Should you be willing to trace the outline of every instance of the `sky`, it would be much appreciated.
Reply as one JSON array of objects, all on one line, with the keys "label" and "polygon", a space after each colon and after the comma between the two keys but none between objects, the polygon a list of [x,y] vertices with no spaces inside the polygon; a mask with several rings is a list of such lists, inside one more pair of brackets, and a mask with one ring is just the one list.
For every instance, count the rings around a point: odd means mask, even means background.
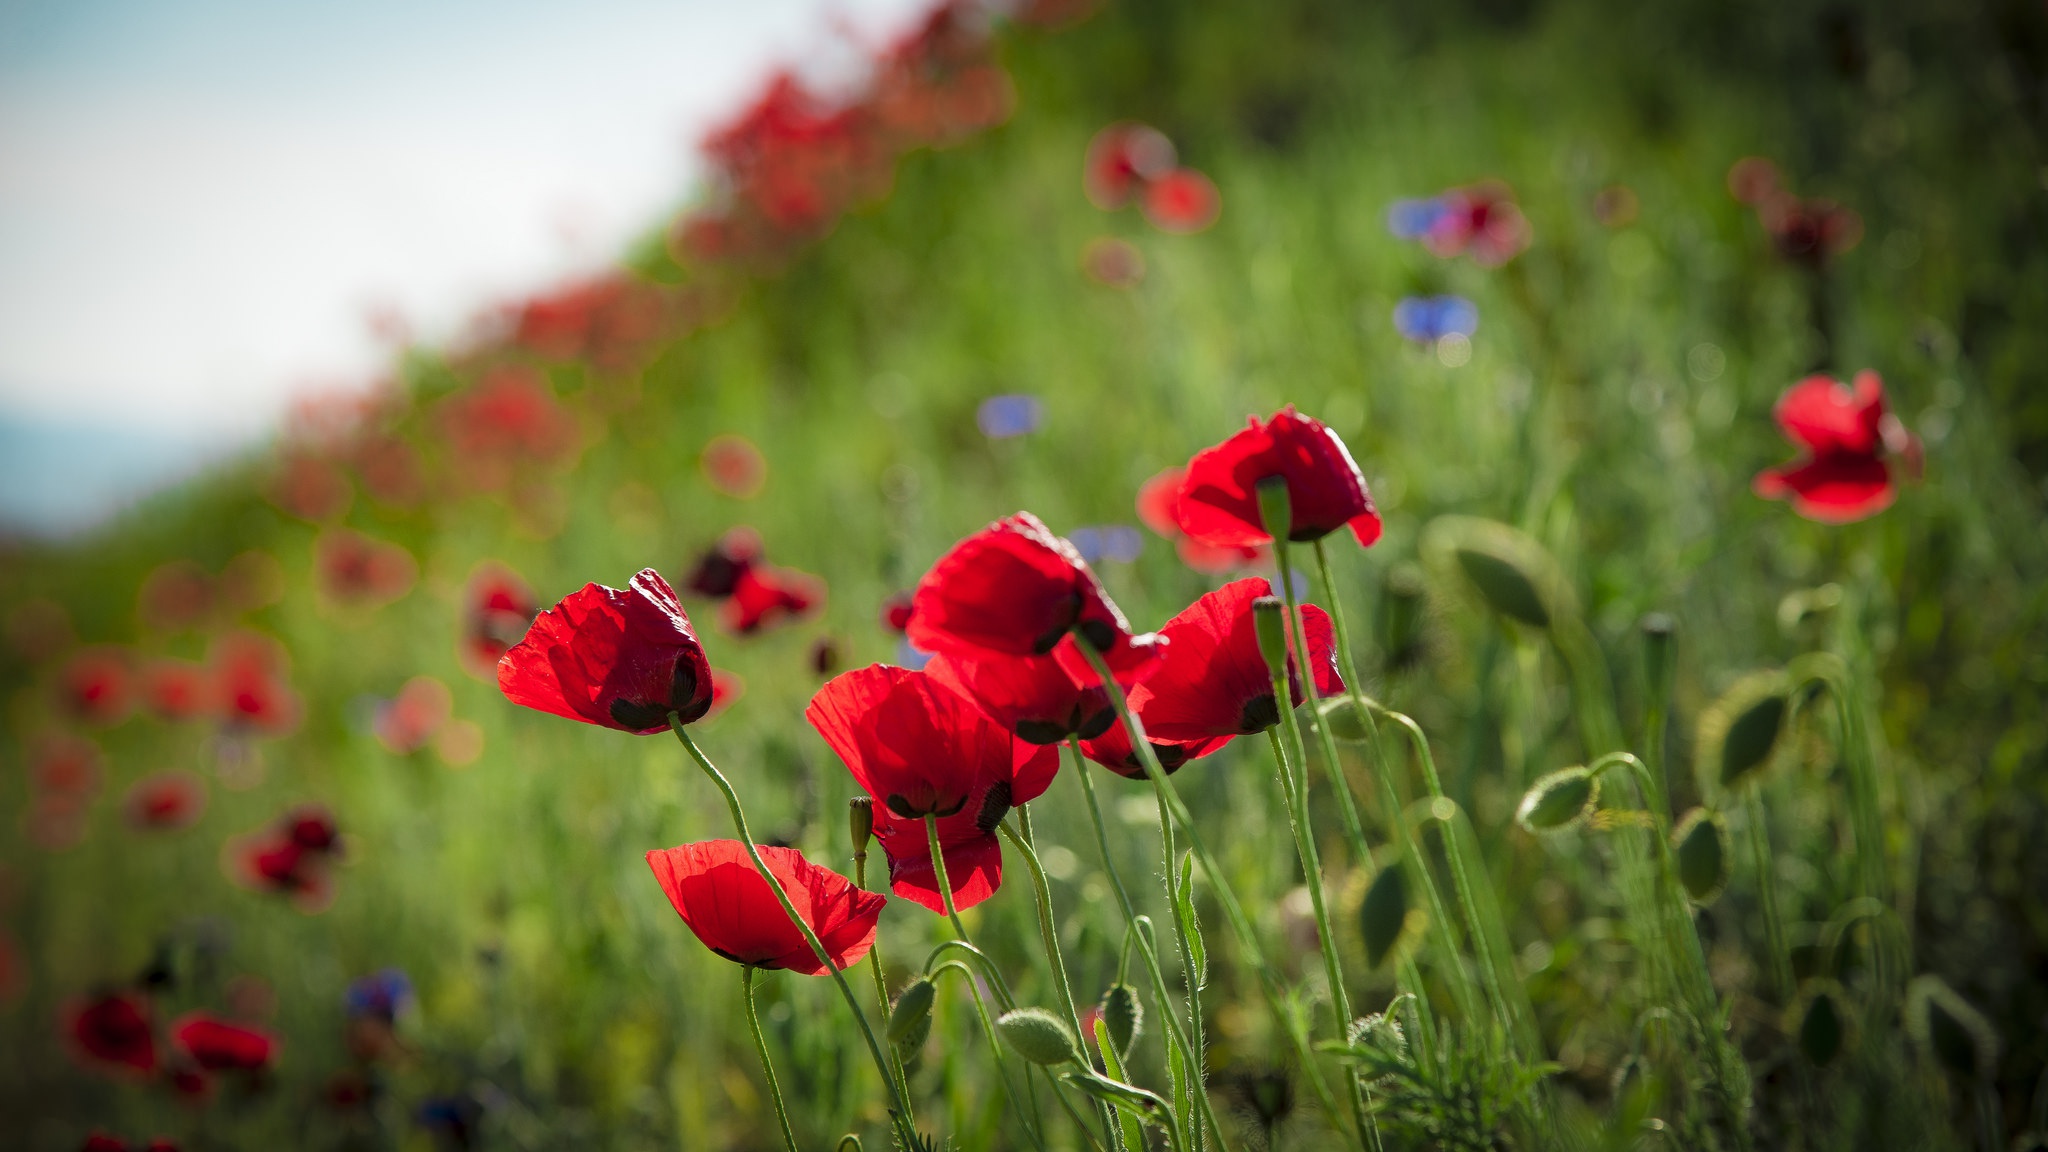
[{"label": "sky", "polygon": [[573,4],[513,0],[0,0],[0,529],[55,533],[87,527],[137,495],[263,436],[296,393],[366,384],[390,358],[387,317],[429,342],[451,335],[483,308],[604,264],[687,196],[702,132],[740,106],[774,65],[843,77],[858,65],[853,43],[875,43],[908,23],[930,0],[583,0]]}]

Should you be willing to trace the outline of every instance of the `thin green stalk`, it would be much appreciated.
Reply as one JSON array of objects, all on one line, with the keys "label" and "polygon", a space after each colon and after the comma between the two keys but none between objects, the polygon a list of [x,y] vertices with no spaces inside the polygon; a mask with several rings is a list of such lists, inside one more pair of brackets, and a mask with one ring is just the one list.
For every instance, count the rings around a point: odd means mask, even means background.
[{"label": "thin green stalk", "polygon": [[797,1145],[788,1117],[773,1065],[759,1021],[754,992],[755,965],[742,965],[743,979],[743,996],[747,1021],[761,1062],[769,1095],[787,1152],[797,1152]]},{"label": "thin green stalk", "polygon": [[[1176,1052],[1200,1052],[1192,1046],[1182,1018],[1172,1010],[1170,991],[1150,933],[1140,927],[1140,919],[1116,868],[1088,765],[1076,741],[1069,741],[1075,767],[1074,773],[1080,781],[1104,866],[1127,927],[1128,939],[1135,939],[1160,1004],[1161,1015],[1168,1023],[1166,1034],[1169,1061],[1173,1060]],[[1193,1093],[1200,1116],[1200,1126],[1213,1133],[1219,1152],[1228,1152],[1228,1145],[1204,1087]]]},{"label": "thin green stalk", "polygon": [[1165,799],[1171,816],[1187,834],[1196,859],[1210,880],[1219,904],[1260,980],[1263,991],[1276,1018],[1292,1044],[1300,1066],[1319,1102],[1333,1125],[1341,1126],[1340,1112],[1300,1026],[1288,1008],[1277,974],[1266,960],[1255,931],[1220,867],[1209,853],[1190,812],[1162,768],[1140,721],[1130,710],[1125,694],[1094,647],[1077,632],[1078,646],[1098,676],[1148,778]]},{"label": "thin green stalk", "polygon": [[843,972],[833,960],[812,928],[795,909],[779,880],[767,866],[747,826],[742,806],[731,784],[694,743],[677,713],[671,712],[668,717],[669,725],[686,751],[720,791],[727,803],[739,838],[755,867],[825,969],[829,972],[860,1029],[876,1066],[892,1096],[897,1127],[905,1140],[914,1142],[918,1137],[908,1098],[891,1075],[887,1059],[870,1023],[861,1009]]},{"label": "thin green stalk", "polygon": [[1765,919],[1770,973],[1774,992],[1782,1003],[1789,1003],[1793,988],[1793,981],[1784,931],[1776,896],[1775,868],[1760,788],[1753,783],[1747,793],[1748,822],[1759,895]]},{"label": "thin green stalk", "polygon": [[[1155,798],[1158,802],[1161,833],[1163,880],[1173,914],[1170,918],[1182,962],[1184,982],[1187,990],[1186,1007],[1190,1044],[1182,1053],[1175,1081],[1176,1096],[1206,1094],[1205,1038],[1200,999],[1200,986],[1187,927],[1179,913],[1176,891],[1176,848],[1172,821],[1155,789]],[[1199,1123],[1194,1126],[1194,1141],[1199,1152],[1203,1128]],[[1171,1002],[1162,1001],[1163,1010],[1171,1012]]]},{"label": "thin green stalk", "polygon": [[[879,937],[869,948],[868,966],[873,978],[881,1016],[886,1022],[892,1007],[887,988]],[[888,1064],[900,1091],[908,1097],[907,1075],[901,1059],[891,1044],[886,1051]],[[868,852],[864,849],[854,852],[855,885],[865,890],[865,875]]]},{"label": "thin green stalk", "polygon": [[[965,980],[986,1040],[1004,1086],[1005,1093],[1019,1117],[1032,1146],[1041,1152],[1045,1152],[1046,1147],[1034,1114],[1027,1114],[1014,1085],[1004,1053],[1004,1046],[982,996],[980,984],[974,979],[974,971],[957,960],[935,966],[928,959],[925,976],[936,983],[938,976],[951,969],[961,972]],[[965,949],[981,963],[984,975],[992,971],[991,961],[968,943]],[[999,996],[999,1005],[1007,1010],[1015,1005],[1007,999],[1007,992],[991,980],[989,989]],[[935,949],[933,960],[939,954]]]},{"label": "thin green stalk", "polygon": [[[1127,1074],[1111,1040],[1106,1023],[1099,1017],[1095,1020],[1093,1033],[1097,1048],[1102,1057],[1106,1076],[1116,1082],[1126,1082]],[[1136,1117],[1120,1114],[1118,1126],[1122,1152],[1147,1152],[1142,1125]]]}]

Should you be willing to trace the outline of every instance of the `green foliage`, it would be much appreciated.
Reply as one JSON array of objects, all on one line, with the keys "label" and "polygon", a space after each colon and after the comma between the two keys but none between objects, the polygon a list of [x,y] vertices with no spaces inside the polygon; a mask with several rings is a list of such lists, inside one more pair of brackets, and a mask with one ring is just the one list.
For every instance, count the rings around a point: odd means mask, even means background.
[{"label": "green foliage", "polygon": [[1361,1018],[1352,1028],[1350,1043],[1340,1054],[1366,1078],[1372,1093],[1372,1110],[1382,1135],[1392,1149],[1439,1149],[1449,1152],[1497,1152],[1534,1146],[1527,1126],[1529,1102],[1538,1085],[1557,1068],[1547,1063],[1523,1064],[1500,1059],[1504,1036],[1442,1025],[1425,1053],[1409,1039],[1406,1028],[1389,1016]]}]

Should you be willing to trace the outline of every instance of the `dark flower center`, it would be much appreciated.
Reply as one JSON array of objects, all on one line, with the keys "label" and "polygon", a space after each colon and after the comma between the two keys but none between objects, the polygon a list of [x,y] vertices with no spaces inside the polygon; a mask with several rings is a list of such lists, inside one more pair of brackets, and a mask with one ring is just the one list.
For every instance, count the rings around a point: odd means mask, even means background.
[{"label": "dark flower center", "polygon": [[993,833],[1012,807],[1012,788],[1008,781],[1000,781],[991,786],[985,794],[975,820],[976,827],[984,833]]},{"label": "dark flower center", "polygon": [[710,693],[706,692],[701,700],[697,699],[698,678],[694,662],[686,655],[678,655],[672,675],[668,701],[641,702],[620,698],[614,700],[609,707],[609,714],[614,721],[630,729],[641,730],[666,726],[669,711],[677,711],[682,723],[690,723],[702,718],[709,710],[711,702]]},{"label": "dark flower center", "polygon": [[1240,734],[1252,734],[1266,730],[1279,721],[1279,711],[1274,694],[1268,693],[1253,698],[1245,703],[1241,712],[1238,730]]},{"label": "dark flower center", "polygon": [[1069,727],[1061,722],[1047,719],[1027,718],[1018,721],[1015,726],[1015,734],[1025,742],[1035,745],[1055,745],[1064,740],[1070,733]]},{"label": "dark flower center", "polygon": [[943,809],[935,807],[924,809],[913,804],[909,798],[900,793],[892,793],[883,799],[884,804],[892,814],[905,819],[920,820],[927,816],[945,818],[956,814],[964,808],[967,797],[961,796],[949,807]]}]

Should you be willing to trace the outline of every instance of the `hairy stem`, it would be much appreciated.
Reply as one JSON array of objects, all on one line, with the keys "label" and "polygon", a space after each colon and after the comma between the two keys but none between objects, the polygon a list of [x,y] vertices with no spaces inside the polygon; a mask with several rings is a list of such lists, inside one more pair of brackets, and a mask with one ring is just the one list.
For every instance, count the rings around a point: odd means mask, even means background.
[{"label": "hairy stem", "polygon": [[759,1021],[754,992],[755,965],[743,965],[743,996],[747,1021],[761,1062],[769,1095],[787,1152],[797,1152],[797,1144],[793,1134],[772,1062]]}]

